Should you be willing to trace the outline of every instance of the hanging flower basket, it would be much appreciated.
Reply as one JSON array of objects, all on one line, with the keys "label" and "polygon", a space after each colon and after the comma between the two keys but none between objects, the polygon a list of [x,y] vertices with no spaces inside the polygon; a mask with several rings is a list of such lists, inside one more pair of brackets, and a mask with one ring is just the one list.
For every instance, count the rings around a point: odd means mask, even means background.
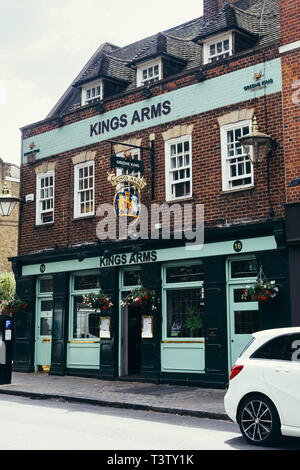
[{"label": "hanging flower basket", "polygon": [[9,315],[20,311],[26,310],[28,307],[28,303],[18,298],[15,298],[6,303],[2,304],[2,312],[0,313]]},{"label": "hanging flower basket", "polygon": [[83,296],[83,304],[87,305],[88,307],[97,309],[101,311],[101,313],[107,313],[109,309],[113,306],[113,304],[110,297],[105,295],[102,290],[98,292],[100,293],[90,293]]},{"label": "hanging flower basket", "polygon": [[155,292],[154,290],[150,290],[141,286],[137,288],[131,290],[127,296],[121,299],[121,306],[125,306],[127,305],[133,307],[137,307],[150,308],[153,310],[157,308],[157,303],[158,303]]},{"label": "hanging flower basket", "polygon": [[272,300],[276,298],[278,294],[279,290],[274,281],[268,281],[264,275],[261,267],[257,278],[255,284],[251,285],[245,287],[242,297],[244,300],[248,300],[262,302],[267,302]]}]

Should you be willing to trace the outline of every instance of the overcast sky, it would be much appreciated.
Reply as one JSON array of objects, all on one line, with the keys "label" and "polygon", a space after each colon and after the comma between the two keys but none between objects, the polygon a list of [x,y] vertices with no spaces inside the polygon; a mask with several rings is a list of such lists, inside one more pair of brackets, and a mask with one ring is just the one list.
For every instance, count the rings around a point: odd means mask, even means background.
[{"label": "overcast sky", "polygon": [[138,0],[11,0],[0,0],[0,156],[4,161],[20,164],[20,142],[21,138],[20,127],[36,122],[45,118],[69,85],[102,42],[110,42],[118,46],[122,46],[193,19],[202,16],[202,0]]}]

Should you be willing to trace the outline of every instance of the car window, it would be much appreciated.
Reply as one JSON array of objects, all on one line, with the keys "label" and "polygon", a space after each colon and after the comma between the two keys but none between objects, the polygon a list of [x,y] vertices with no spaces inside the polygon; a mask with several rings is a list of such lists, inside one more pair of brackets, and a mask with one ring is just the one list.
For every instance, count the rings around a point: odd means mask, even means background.
[{"label": "car window", "polygon": [[300,366],[300,333],[296,334],[292,334],[287,336],[287,341],[286,348],[285,359],[289,361],[298,361]]},{"label": "car window", "polygon": [[285,360],[285,348],[287,339],[287,335],[283,335],[270,340],[259,348],[259,349],[252,354],[251,358],[274,359],[281,360]]}]

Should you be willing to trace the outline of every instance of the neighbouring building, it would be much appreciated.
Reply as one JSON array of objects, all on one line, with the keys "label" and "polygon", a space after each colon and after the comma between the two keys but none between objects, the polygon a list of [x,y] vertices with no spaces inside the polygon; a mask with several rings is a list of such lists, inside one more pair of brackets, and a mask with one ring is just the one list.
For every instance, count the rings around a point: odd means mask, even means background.
[{"label": "neighbouring building", "polygon": [[[11,262],[7,259],[17,255],[18,249],[18,225],[19,217],[18,204],[14,209],[9,217],[0,215],[0,235],[1,239],[0,250],[0,271],[12,271]],[[20,176],[20,170],[18,166],[10,163],[4,162],[0,157],[0,190],[1,194],[5,185],[11,194],[17,197],[19,196]]]},{"label": "neighbouring building", "polygon": [[[28,373],[43,367],[52,375],[75,375],[99,378],[194,384],[212,387],[225,387],[231,367],[253,331],[299,324],[299,310],[290,308],[289,277],[289,253],[299,249],[300,235],[291,247],[285,237],[286,203],[291,202],[298,208],[298,188],[291,190],[287,183],[298,175],[299,139],[299,28],[290,26],[299,15],[299,8],[293,1],[265,0],[204,0],[204,15],[186,23],[123,47],[107,43],[100,46],[45,119],[22,128],[22,199],[18,256],[12,259],[19,296],[30,303],[27,311],[15,314],[14,370]],[[99,239],[104,204],[115,204],[116,213],[109,221],[122,219],[122,211],[136,208],[140,198],[145,207],[180,207],[204,205],[204,246],[187,250],[186,239],[178,238],[177,221],[172,219],[171,239],[164,238],[160,222],[150,225],[154,232],[147,238]],[[238,139],[250,133],[256,118],[261,131],[271,135],[276,143],[261,162],[254,165]],[[243,298],[245,286],[254,284],[260,271],[279,286],[279,294],[273,302],[263,303]],[[160,301],[156,310],[122,306],[120,300],[132,289],[141,286],[154,290]],[[98,292],[100,287],[112,300],[113,306],[107,315],[101,315],[104,334],[99,334],[100,314],[83,303],[83,295]],[[141,187],[132,194],[129,183],[135,179]]]}]

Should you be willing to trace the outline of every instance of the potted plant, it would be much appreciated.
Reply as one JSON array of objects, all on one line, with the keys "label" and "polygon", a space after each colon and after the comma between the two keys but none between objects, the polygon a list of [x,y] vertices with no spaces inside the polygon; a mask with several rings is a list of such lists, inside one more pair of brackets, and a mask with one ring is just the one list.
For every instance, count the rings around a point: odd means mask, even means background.
[{"label": "potted plant", "polygon": [[262,270],[261,266],[259,273],[255,283],[252,285],[246,285],[243,292],[242,297],[244,300],[248,300],[261,302],[265,302],[269,301],[273,299],[278,295],[279,289],[276,285],[274,280],[272,281],[268,281],[265,276]]},{"label": "potted plant", "polygon": [[15,297],[10,300],[6,302],[3,304],[2,313],[10,315],[10,314],[15,313],[19,311],[26,310],[28,306],[28,303],[16,297]]},{"label": "potted plant", "polygon": [[97,309],[95,310],[100,310],[101,313],[107,313],[109,310],[113,305],[113,304],[110,297],[105,295],[101,289],[98,293],[90,293],[83,296],[83,304],[87,305],[89,307]]},{"label": "potted plant", "polygon": [[196,312],[196,307],[194,306],[192,307],[188,307],[187,309],[188,315],[186,321],[186,327],[188,328],[190,333],[190,337],[191,337],[195,336],[195,332],[203,327],[203,320],[201,316],[201,314]]},{"label": "potted plant", "polygon": [[149,307],[153,310],[157,308],[157,302],[156,295],[154,290],[150,290],[142,286],[137,288],[132,289],[127,295],[121,299],[121,306],[125,306],[127,305],[133,307]]}]

